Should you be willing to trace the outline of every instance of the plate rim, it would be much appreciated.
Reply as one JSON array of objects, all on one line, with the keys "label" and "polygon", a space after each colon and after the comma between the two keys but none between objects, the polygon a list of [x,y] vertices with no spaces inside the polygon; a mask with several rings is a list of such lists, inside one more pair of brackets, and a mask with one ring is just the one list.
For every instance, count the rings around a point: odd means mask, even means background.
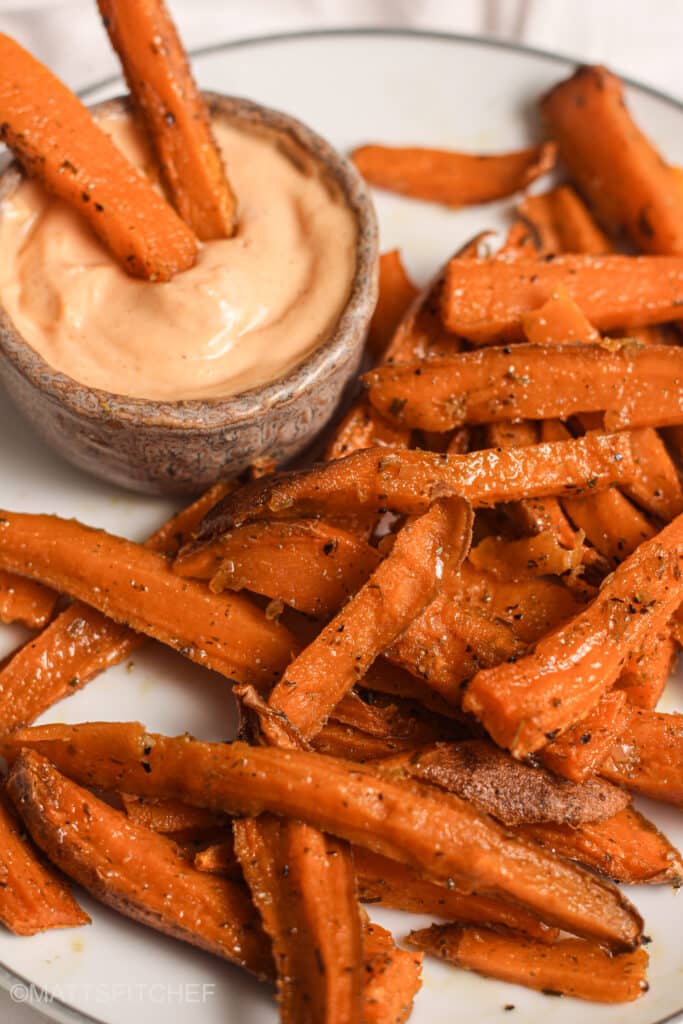
[{"label": "plate rim", "polygon": [[[581,64],[582,60],[573,55],[484,35],[449,32],[444,30],[421,29],[399,26],[360,26],[356,26],[304,29],[247,36],[194,48],[187,51],[190,58],[209,56],[222,51],[316,38],[335,38],[364,36],[398,38],[411,38],[469,45],[483,46],[529,56],[541,57],[559,64]],[[26,999],[16,1000],[17,1004],[29,1007],[40,1017],[63,1024],[105,1024],[102,1018],[93,1016],[50,995],[49,991],[17,973],[0,961],[0,989],[11,995],[12,989],[18,987],[29,995]],[[664,101],[683,111],[683,99],[617,71],[625,85]],[[122,75],[115,74],[94,82],[78,90],[77,95],[85,101],[93,94],[118,83]],[[682,1007],[671,1014],[652,1022],[652,1024],[673,1024],[683,1013]],[[46,1002],[33,998],[36,993],[45,994]]]}]

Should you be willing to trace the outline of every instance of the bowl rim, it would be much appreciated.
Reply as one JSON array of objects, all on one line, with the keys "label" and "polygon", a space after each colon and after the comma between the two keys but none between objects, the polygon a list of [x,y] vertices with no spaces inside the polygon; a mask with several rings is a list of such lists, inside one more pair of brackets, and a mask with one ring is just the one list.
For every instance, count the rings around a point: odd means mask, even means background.
[{"label": "bowl rim", "polygon": [[[147,428],[205,431],[231,427],[293,403],[333,372],[342,357],[358,317],[366,317],[368,322],[376,304],[378,288],[378,229],[376,213],[367,187],[352,162],[315,131],[293,116],[245,98],[211,91],[202,91],[212,115],[220,114],[288,137],[305,150],[338,185],[357,223],[356,264],[347,302],[325,340],[283,376],[271,382],[226,397],[165,401],[123,395],[88,386],[54,368],[24,339],[1,302],[0,307],[0,353],[33,388],[80,418],[113,421],[126,425],[140,424]],[[0,206],[27,177],[15,159],[0,175]],[[131,111],[131,94],[123,94],[91,105],[87,108],[94,113],[107,115]]]}]

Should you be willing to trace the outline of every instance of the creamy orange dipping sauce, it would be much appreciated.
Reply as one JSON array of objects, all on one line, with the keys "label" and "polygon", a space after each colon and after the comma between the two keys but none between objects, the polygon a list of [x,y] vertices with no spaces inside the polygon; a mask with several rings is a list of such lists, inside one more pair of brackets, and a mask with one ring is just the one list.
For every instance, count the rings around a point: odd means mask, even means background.
[{"label": "creamy orange dipping sauce", "polygon": [[[12,197],[3,203],[0,218],[0,299],[21,335],[53,367],[86,385],[124,395],[170,401],[232,395],[275,380],[301,362],[330,333],[347,301],[355,269],[356,223],[339,192],[320,175],[307,173],[269,136],[250,133],[219,117],[213,124],[239,204],[239,228],[234,238],[203,243],[196,266],[166,283],[148,283],[130,277],[118,266],[79,214],[32,182],[23,182]],[[134,163],[152,175],[153,164],[142,133],[128,116],[122,115],[99,122]]]}]

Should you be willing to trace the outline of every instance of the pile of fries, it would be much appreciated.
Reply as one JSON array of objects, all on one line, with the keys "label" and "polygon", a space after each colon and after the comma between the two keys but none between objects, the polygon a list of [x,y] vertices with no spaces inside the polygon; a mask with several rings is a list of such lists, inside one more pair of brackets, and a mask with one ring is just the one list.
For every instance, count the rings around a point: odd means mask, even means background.
[{"label": "pile of fries", "polygon": [[[419,985],[423,955],[537,990],[611,1003],[633,1000],[647,989],[642,919],[616,883],[680,884],[683,861],[668,839],[631,804],[635,794],[683,806],[683,715],[656,711],[683,634],[683,351],[676,321],[683,306],[683,190],[679,178],[630,120],[617,79],[602,68],[583,68],[545,97],[541,106],[552,142],[536,149],[492,158],[365,146],[355,157],[370,182],[442,203],[481,202],[521,190],[560,157],[572,183],[524,198],[504,246],[492,255],[482,235],[449,260],[423,292],[416,291],[395,252],[382,257],[380,301],[367,347],[373,362],[364,391],[330,435],[326,462],[290,472],[254,472],[250,481],[220,483],[141,545],[53,516],[0,512],[0,617],[40,631],[0,667],[0,752],[10,767],[0,806],[0,920],[17,935],[87,922],[63,876],[122,913],[228,960],[275,985],[282,1021],[393,1024],[407,1020]],[[220,744],[150,733],[138,722],[32,726],[39,715],[129,655],[148,636],[231,680],[243,714],[240,738]],[[366,916],[364,902],[427,914],[442,922],[410,933],[405,948]],[[645,256],[618,253],[623,236]]]}]

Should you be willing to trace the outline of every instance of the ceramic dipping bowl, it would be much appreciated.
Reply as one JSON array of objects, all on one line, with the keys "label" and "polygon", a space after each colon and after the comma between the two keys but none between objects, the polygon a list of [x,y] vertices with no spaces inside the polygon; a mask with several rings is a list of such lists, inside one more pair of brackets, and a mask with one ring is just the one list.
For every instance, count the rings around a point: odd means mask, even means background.
[{"label": "ceramic dipping bowl", "polygon": [[[341,194],[357,221],[356,264],[348,301],[331,333],[304,361],[277,381],[230,397],[174,402],[163,402],[123,396],[88,387],[53,369],[26,343],[0,304],[0,381],[20,410],[45,442],[75,465],[113,484],[152,494],[194,494],[222,477],[236,475],[255,463],[270,459],[280,466],[303,451],[331,418],[346,387],[358,371],[367,330],[377,297],[377,225],[372,202],[355,168],[318,135],[294,118],[242,99],[206,93],[210,111],[250,130],[266,133],[311,175],[321,175]],[[22,180],[22,171],[13,163],[0,177],[0,207]],[[131,109],[127,96],[94,105],[93,112],[106,116]]]}]

